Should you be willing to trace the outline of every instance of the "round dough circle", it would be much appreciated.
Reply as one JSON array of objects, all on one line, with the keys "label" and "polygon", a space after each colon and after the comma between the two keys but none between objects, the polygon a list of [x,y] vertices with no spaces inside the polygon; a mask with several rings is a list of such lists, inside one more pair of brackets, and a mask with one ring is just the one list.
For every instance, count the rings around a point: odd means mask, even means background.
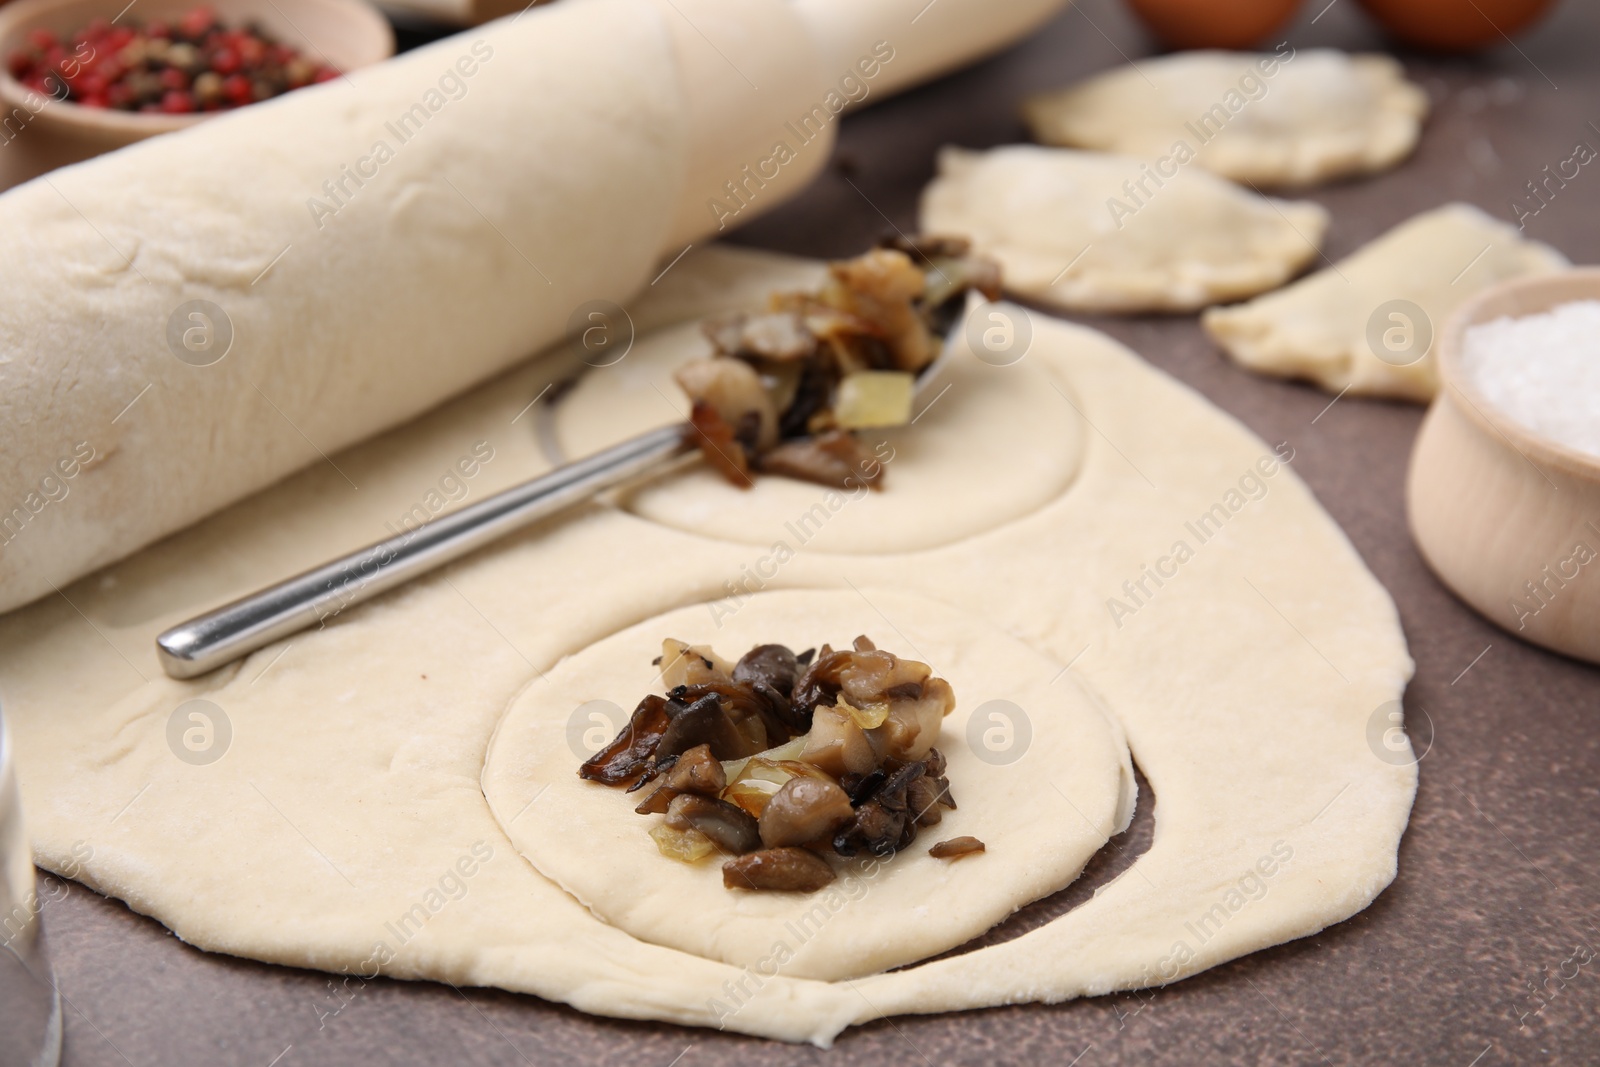
[{"label": "round dough circle", "polygon": [[[737,488],[701,463],[638,487],[622,498],[623,507],[643,518],[692,534],[766,547],[778,544],[824,553],[880,554],[921,550],[964,540],[1037,510],[1070,487],[1082,460],[1085,434],[1080,416],[1061,400],[1062,387],[1047,368],[1025,358],[1005,366],[989,365],[974,355],[960,330],[944,363],[920,393],[915,424],[876,436],[861,435],[885,467],[884,491],[839,491],[783,477],[757,477],[753,488]],[[689,322],[641,337],[621,363],[587,373],[556,409],[554,430],[563,456],[581,457],[651,428],[687,419],[688,404],[671,373],[688,360],[711,352],[697,322]]]},{"label": "round dough circle", "polygon": [[[1130,758],[1120,733],[1071,681],[1059,678],[1061,666],[980,619],[921,596],[867,588],[861,591],[791,590],[762,593],[737,606],[694,604],[639,623],[565,659],[517,697],[495,734],[482,782],[491,807],[516,848],[543,874],[582,902],[601,920],[645,941],[756,970],[781,962],[783,973],[798,978],[841,979],[875,973],[937,954],[979,935],[1024,905],[1067,886],[1102,845],[1126,826],[1134,791]],[[948,758],[952,792],[960,806],[886,863],[836,863],[840,881],[814,894],[733,892],[724,887],[718,860],[687,864],[661,857],[647,831],[661,819],[632,811],[640,796],[578,778],[568,722],[592,701],[611,700],[626,714],[643,694],[661,688],[652,660],[667,636],[712,647],[731,661],[756,644],[778,641],[798,650],[828,642],[839,648],[863,631],[888,650],[929,663],[957,692],[957,708],[945,719],[937,747]],[[965,834],[985,841],[987,853],[957,862],[934,859],[926,851],[934,842]],[[981,745],[984,729],[1010,729],[1017,745],[996,758],[969,745],[969,719]],[[1009,701],[1023,714],[991,722],[990,701]],[[899,622],[889,630],[876,609]]]}]

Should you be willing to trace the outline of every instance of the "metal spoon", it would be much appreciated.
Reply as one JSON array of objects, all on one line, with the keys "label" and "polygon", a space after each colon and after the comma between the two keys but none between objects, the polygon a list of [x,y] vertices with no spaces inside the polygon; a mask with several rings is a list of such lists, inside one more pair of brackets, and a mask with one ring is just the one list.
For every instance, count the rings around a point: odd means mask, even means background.
[{"label": "metal spoon", "polygon": [[[376,596],[488,544],[509,533],[556,514],[603,491],[658,468],[693,449],[695,430],[684,422],[645,433],[431,521],[414,530],[374,544],[191,619],[160,634],[156,640],[158,658],[165,673],[183,680],[204,674]],[[937,359],[919,374],[914,396],[923,396],[952,346],[947,338]]]},{"label": "metal spoon", "polygon": [[421,525],[414,530],[391,537],[249,595],[165,631],[156,638],[158,659],[167,675],[181,680],[204,674],[469,553],[509,533],[556,514],[603,491],[653,469],[694,448],[689,424],[676,424],[645,433]]}]

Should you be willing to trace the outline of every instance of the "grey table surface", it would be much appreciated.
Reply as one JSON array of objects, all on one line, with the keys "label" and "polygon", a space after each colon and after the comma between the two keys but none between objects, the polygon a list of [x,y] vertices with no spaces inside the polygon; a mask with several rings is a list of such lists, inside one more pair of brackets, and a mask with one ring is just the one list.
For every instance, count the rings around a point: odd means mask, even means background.
[{"label": "grey table surface", "polygon": [[[200,953],[152,922],[75,884],[49,882],[44,917],[66,1006],[66,1063],[79,1067],[212,1064],[294,1067],[307,1064],[615,1064],[696,1067],[739,1063],[1130,1064],[1420,1062],[1475,1067],[1512,1063],[1600,1064],[1600,960],[1563,981],[1575,951],[1600,952],[1596,847],[1600,817],[1600,670],[1527,646],[1466,610],[1426,569],[1404,529],[1404,474],[1421,409],[1408,405],[1331,397],[1301,385],[1258,379],[1228,364],[1187,316],[1090,320],[1270,439],[1294,444],[1297,468],[1396,599],[1418,668],[1406,701],[1428,750],[1396,882],[1365,912],[1320,934],[1247,957],[1155,993],[878,1022],[847,1033],[830,1052],[708,1032],[595,1018],[533,998],[494,991],[375,980],[340,995],[328,976]],[[1336,259],[1408,216],[1450,199],[1468,200],[1505,219],[1524,184],[1584,142],[1600,147],[1600,9],[1586,0],[1568,0],[1539,29],[1475,58],[1441,59],[1401,53],[1411,75],[1428,90],[1435,108],[1416,157],[1387,175],[1309,192],[1333,211],[1326,252]],[[1115,0],[1088,0],[1003,56],[845,119],[835,163],[803,196],[737,234],[740,243],[824,257],[850,254],[892,225],[912,230],[917,197],[942,143],[981,147],[1026,139],[1015,108],[1024,95],[1154,52],[1153,44]],[[1600,172],[1587,168],[1526,226],[1578,262],[1600,261]],[[1312,0],[1284,36],[1298,47],[1387,48],[1351,0]],[[1039,922],[1082,898],[1083,888],[1017,916],[1016,923]],[[1134,855],[1151,832],[1148,803],[1123,851]],[[1090,870],[1092,882],[1127,858],[1111,856]]]}]

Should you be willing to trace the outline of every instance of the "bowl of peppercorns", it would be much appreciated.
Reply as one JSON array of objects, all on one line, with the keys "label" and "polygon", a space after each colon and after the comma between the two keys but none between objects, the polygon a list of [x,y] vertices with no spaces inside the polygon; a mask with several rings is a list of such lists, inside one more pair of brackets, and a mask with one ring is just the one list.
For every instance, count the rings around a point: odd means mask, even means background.
[{"label": "bowl of peppercorns", "polygon": [[10,182],[154,135],[181,129],[208,117],[342,77],[344,73],[388,59],[394,52],[393,30],[380,12],[365,0],[216,0],[198,5],[192,0],[15,0],[0,9],[0,160],[26,153],[27,166],[6,168]]}]

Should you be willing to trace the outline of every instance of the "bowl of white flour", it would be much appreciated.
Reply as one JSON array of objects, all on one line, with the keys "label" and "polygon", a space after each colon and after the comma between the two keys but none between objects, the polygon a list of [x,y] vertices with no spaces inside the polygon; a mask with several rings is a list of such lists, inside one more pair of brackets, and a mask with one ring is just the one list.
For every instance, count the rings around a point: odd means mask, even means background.
[{"label": "bowl of white flour", "polygon": [[1463,305],[1441,332],[1437,347],[1442,387],[1419,432],[1408,479],[1408,515],[1413,535],[1427,563],[1458,596],[1499,626],[1531,642],[1593,662],[1600,662],[1600,267],[1503,282]]}]

